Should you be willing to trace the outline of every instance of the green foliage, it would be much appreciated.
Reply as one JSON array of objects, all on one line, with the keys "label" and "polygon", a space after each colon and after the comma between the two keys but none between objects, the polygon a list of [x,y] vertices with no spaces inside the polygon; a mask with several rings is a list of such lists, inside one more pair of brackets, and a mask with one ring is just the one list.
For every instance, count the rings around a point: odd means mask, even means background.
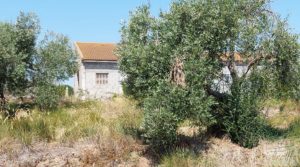
[{"label": "green foliage", "polygon": [[249,79],[236,84],[231,86],[231,94],[225,103],[222,109],[225,110],[224,115],[221,115],[220,119],[218,122],[222,124],[227,132],[230,134],[232,140],[237,143],[244,147],[251,148],[257,146],[259,141],[264,135],[264,130],[267,126],[264,120],[260,117],[259,112],[262,108],[259,102],[261,102],[266,90],[264,83],[264,78],[261,77],[261,72],[253,71],[249,77]]},{"label": "green foliage", "polygon": [[[151,87],[155,88],[158,83],[158,79],[160,79],[167,75],[169,71],[169,67],[165,64],[169,59],[168,55],[162,55],[159,57],[155,56],[162,53],[155,49],[152,38],[149,34],[153,33],[152,28],[155,27],[153,18],[150,17],[150,12],[148,6],[142,6],[131,15],[130,25],[126,26],[125,23],[122,27],[122,37],[121,46],[123,47],[118,49],[118,54],[122,55],[119,60],[120,66],[120,70],[127,75],[123,85],[124,91],[126,94],[132,96],[137,99],[141,99],[145,98],[149,94],[151,94]],[[130,45],[126,45],[126,43],[130,43]],[[167,63],[170,65],[171,62]]]},{"label": "green foliage", "polygon": [[57,108],[60,98],[59,94],[58,89],[55,85],[47,85],[43,86],[39,86],[37,89],[37,91],[35,101],[38,106],[40,110],[50,109],[54,109]]},{"label": "green foliage", "polygon": [[[72,76],[77,69],[76,57],[77,58],[68,38],[62,35],[52,33],[48,33],[42,41],[37,44],[37,40],[40,32],[39,20],[35,14],[31,13],[26,14],[21,12],[15,24],[9,23],[4,23],[0,22],[0,74],[1,78],[0,83],[0,97],[1,107],[6,104],[4,94],[7,93],[17,96],[22,96],[30,94],[33,95],[38,96],[36,102],[44,108],[54,106],[53,102],[58,99],[55,94],[52,98],[48,93],[53,92],[53,85],[58,82],[63,81]],[[48,99],[50,100],[49,105],[44,105]],[[42,93],[43,89],[47,92]]]},{"label": "green foliage", "polygon": [[[176,136],[175,130],[179,123],[187,119],[191,120],[194,125],[200,125],[208,128],[216,125],[229,133],[234,141],[246,147],[252,147],[257,145],[263,124],[258,113],[260,109],[259,101],[277,94],[290,97],[299,95],[299,83],[300,79],[299,70],[300,66],[298,36],[291,34],[285,23],[271,11],[268,0],[259,1],[247,0],[238,1],[234,0],[217,0],[213,1],[197,0],[181,0],[172,3],[169,12],[161,13],[158,18],[151,17],[149,6],[139,7],[135,12],[131,13],[128,23],[123,24],[121,31],[122,37],[117,52],[120,57],[120,69],[126,76],[123,86],[126,94],[138,100],[144,107],[146,116],[144,122],[146,126],[146,133],[154,145],[158,145],[160,140],[167,145],[174,143]],[[247,64],[246,71],[240,71],[236,68],[239,63]],[[224,79],[224,67],[230,74],[229,80]],[[163,134],[160,128],[170,127],[170,132]],[[242,62],[236,57],[237,53],[242,57]],[[226,89],[222,89],[225,84]],[[168,121],[163,121],[162,117]]]},{"label": "green foliage", "polygon": [[257,100],[255,94],[253,94],[251,89],[245,89],[234,90],[234,94],[229,98],[229,102],[227,103],[229,112],[228,110],[223,118],[223,123],[227,132],[230,134],[231,138],[234,142],[238,143],[244,147],[252,148],[257,145],[261,136],[259,132],[262,128],[262,121],[258,115],[258,111]]},{"label": "green foliage", "polygon": [[77,69],[76,56],[73,49],[69,43],[69,39],[62,35],[52,33],[45,37],[45,38],[41,43],[38,49],[38,55],[35,60],[35,67],[37,70],[35,75],[36,85],[37,88],[35,93],[36,95],[36,102],[41,109],[52,109],[56,107],[61,97],[65,96],[61,94],[59,86],[54,86],[54,82],[66,80],[67,79],[74,74],[76,69]]},{"label": "green foliage", "polygon": [[169,149],[174,145],[177,140],[177,136],[176,132],[178,124],[178,120],[177,120],[175,115],[162,109],[155,111],[147,112],[145,116],[145,121],[143,126],[145,131],[144,137],[148,139],[149,139],[149,143],[153,146],[154,149],[163,151]]},{"label": "green foliage", "polygon": [[39,25],[39,21],[36,15],[32,13],[25,14],[21,12],[15,24],[5,23],[0,22],[0,74],[1,78],[0,83],[0,93],[2,97],[5,90],[13,94],[22,95],[26,93],[24,89],[28,87],[32,78],[31,73],[33,69],[33,56],[35,53],[35,45],[38,33],[40,29]]},{"label": "green foliage", "polygon": [[64,97],[66,95],[66,91],[68,91],[68,96],[73,96],[74,95],[74,91],[73,87],[72,87],[68,85],[58,85],[57,88],[58,88],[58,92],[60,97]]},{"label": "green foliage", "polygon": [[54,83],[52,82],[62,81],[67,79],[74,74],[77,68],[76,55],[69,40],[66,36],[60,34],[52,33],[48,33],[44,38],[39,45],[37,49],[37,54],[38,54],[35,58],[35,63],[36,73],[35,78],[39,84]]},{"label": "green foliage", "polygon": [[208,125],[213,124],[215,120],[209,111],[210,107],[213,103],[212,99],[206,97],[202,94],[200,94],[204,92],[192,92],[182,87],[173,85],[167,82],[160,82],[158,87],[153,96],[146,99],[144,103],[144,107],[146,114],[144,119],[146,135],[150,140],[154,147],[161,148],[169,148],[176,140],[177,136],[176,130],[180,123],[187,119],[192,121],[194,125]]},{"label": "green foliage", "polygon": [[272,78],[273,84],[269,84],[273,86],[273,92],[272,90],[273,96],[270,97],[281,99],[291,99],[300,100],[300,66],[299,51],[298,36],[290,33],[287,31],[289,30],[287,26],[286,21],[282,22],[279,22],[275,30],[274,35],[275,36],[274,41],[274,51],[276,54],[273,62],[265,66],[266,70],[269,71],[269,77]]},{"label": "green foliage", "polygon": [[[145,100],[144,107],[147,111],[152,111],[163,108],[165,110],[173,114],[177,117],[178,121],[183,121],[189,119],[200,121],[204,124],[208,124],[210,122],[209,119],[213,119],[210,113],[208,112],[210,107],[211,99],[205,97],[198,96],[197,92],[191,92],[184,88],[177,86],[171,84],[167,82],[161,82],[152,97],[150,97]],[[208,104],[206,106],[201,103],[203,103]],[[200,116],[196,114],[203,114]],[[204,111],[200,113],[198,111]],[[201,120],[197,119],[201,117]]]}]

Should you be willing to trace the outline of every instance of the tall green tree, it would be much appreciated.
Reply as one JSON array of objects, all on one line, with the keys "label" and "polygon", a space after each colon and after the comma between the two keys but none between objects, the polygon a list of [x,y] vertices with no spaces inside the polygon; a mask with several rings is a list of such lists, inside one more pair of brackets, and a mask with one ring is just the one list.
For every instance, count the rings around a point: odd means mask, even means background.
[{"label": "tall green tree", "polygon": [[[184,120],[189,119],[197,125],[205,126],[209,129],[220,130],[228,132],[232,140],[246,147],[252,147],[256,145],[260,137],[257,133],[261,130],[262,121],[259,117],[258,111],[260,110],[259,102],[272,94],[281,94],[278,96],[293,96],[299,93],[299,83],[300,79],[299,66],[299,49],[298,36],[290,33],[285,21],[270,9],[270,0],[179,0],[172,3],[168,12],[163,13],[157,18],[151,16],[148,6],[143,6],[131,13],[129,21],[123,25],[121,30],[122,38],[118,48],[118,53],[120,57],[120,69],[126,76],[124,83],[125,93],[141,101],[146,111],[146,115],[144,123],[145,134],[155,146],[161,147],[157,139],[169,146],[175,142],[174,138],[178,124]],[[225,80],[223,70],[225,66],[229,70],[230,78]],[[239,72],[237,66],[242,63],[246,66],[245,70]],[[220,89],[224,82],[228,89]],[[162,116],[169,118],[158,119]],[[287,92],[282,94],[277,92]],[[161,133],[162,128],[165,133]]]},{"label": "tall green tree", "polygon": [[1,99],[4,99],[4,92],[8,91],[14,94],[21,94],[25,88],[29,86],[29,81],[31,76],[30,73],[33,69],[32,62],[32,58],[35,53],[35,46],[38,34],[40,29],[39,25],[39,21],[35,15],[31,13],[30,14],[20,13],[20,14],[15,24],[5,23],[0,23],[0,60],[0,74],[1,78],[0,83],[0,95]]},{"label": "tall green tree", "polygon": [[76,72],[78,64],[77,61],[77,57],[69,40],[66,36],[58,34],[52,32],[52,33],[47,34],[44,38],[39,44],[37,48],[37,53],[34,57],[34,67],[35,71],[34,78],[34,93],[37,95],[36,100],[40,108],[40,109],[55,108],[60,97],[59,86],[58,88],[56,84],[69,78]]},{"label": "tall green tree", "polygon": [[[0,22],[0,100],[3,107],[5,104],[5,92],[17,96],[22,96],[27,94],[40,95],[39,98],[43,94],[40,90],[47,88],[53,87],[54,84],[58,82],[66,79],[73,75],[77,68],[76,57],[75,53],[72,48],[69,39],[62,35],[50,33],[40,42],[37,41],[40,31],[39,18],[33,13],[25,13],[21,12],[17,19],[16,23],[12,23]],[[50,97],[49,91],[45,96]]]}]

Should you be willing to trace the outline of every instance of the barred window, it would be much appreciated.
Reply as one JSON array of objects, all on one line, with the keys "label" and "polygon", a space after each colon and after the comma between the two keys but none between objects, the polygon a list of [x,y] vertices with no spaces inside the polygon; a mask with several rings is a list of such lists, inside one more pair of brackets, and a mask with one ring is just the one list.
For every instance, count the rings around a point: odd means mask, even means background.
[{"label": "barred window", "polygon": [[96,73],[96,84],[99,85],[103,85],[108,83],[108,73]]}]

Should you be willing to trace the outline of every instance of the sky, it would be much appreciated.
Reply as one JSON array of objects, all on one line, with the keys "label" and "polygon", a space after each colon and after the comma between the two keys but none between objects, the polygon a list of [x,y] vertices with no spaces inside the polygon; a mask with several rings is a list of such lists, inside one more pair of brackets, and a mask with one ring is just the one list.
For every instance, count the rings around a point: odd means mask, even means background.
[{"label": "sky", "polygon": [[[85,42],[112,42],[117,43],[120,39],[120,33],[119,33],[121,22],[128,20],[129,12],[135,10],[135,8],[143,4],[148,4],[150,1],[152,15],[157,16],[160,11],[167,11],[172,0],[0,0],[0,22],[15,22],[16,19],[20,11],[27,12],[33,12],[37,14],[40,20],[42,31],[41,35],[48,31],[52,31],[66,35],[70,38],[72,42],[78,41]],[[272,0],[271,7],[274,11],[280,14],[284,18],[288,17],[288,23],[294,33],[300,33],[300,0]],[[64,83],[66,83],[73,86],[73,78]]]}]

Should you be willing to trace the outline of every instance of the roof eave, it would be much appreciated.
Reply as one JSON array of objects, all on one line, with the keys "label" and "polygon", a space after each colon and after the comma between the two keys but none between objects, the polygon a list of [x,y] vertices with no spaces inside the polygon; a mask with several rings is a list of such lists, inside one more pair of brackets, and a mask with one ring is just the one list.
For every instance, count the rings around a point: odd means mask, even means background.
[{"label": "roof eave", "polygon": [[102,60],[88,59],[81,59],[82,62],[116,62],[119,60]]},{"label": "roof eave", "polygon": [[77,52],[79,55],[81,60],[83,60],[83,55],[81,51],[81,50],[77,44],[77,42],[74,42],[75,47]]}]

